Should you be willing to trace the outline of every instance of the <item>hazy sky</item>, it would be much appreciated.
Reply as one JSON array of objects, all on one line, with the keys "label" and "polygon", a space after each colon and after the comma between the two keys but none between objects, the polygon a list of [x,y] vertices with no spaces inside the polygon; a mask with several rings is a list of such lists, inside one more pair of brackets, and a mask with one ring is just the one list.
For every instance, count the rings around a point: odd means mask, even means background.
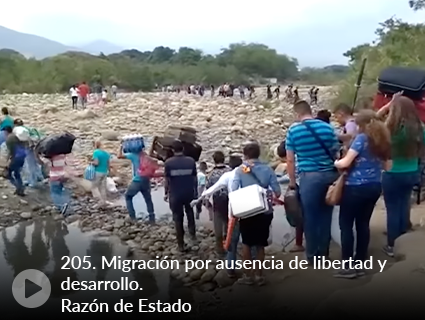
[{"label": "hazy sky", "polygon": [[380,22],[394,15],[410,22],[419,22],[424,20],[425,12],[414,12],[409,8],[407,0],[304,0],[300,1],[276,0],[261,1],[233,0],[194,1],[180,0],[163,0],[159,1],[137,0],[100,1],[94,0],[64,2],[60,4],[58,0],[19,0],[17,1],[3,1],[0,12],[0,25],[23,32],[32,33],[71,45],[86,43],[98,39],[103,39],[126,48],[136,48],[142,50],[148,50],[160,45],[173,47],[188,46],[199,48],[209,53],[217,53],[219,49],[233,42],[261,42],[281,52],[298,58],[301,66],[322,66],[332,64],[347,63],[342,53],[354,46],[375,39],[374,31]]}]

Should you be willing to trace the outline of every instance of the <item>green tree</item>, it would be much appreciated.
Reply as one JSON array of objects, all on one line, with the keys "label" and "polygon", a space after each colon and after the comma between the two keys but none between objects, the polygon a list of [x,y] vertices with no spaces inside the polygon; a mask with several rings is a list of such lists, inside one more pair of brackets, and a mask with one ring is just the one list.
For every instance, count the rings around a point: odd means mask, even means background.
[{"label": "green tree", "polygon": [[[354,94],[355,89],[354,85],[363,59],[367,57],[367,63],[360,95],[365,101],[369,101],[377,89],[377,85],[376,80],[382,70],[389,66],[400,66],[423,67],[425,64],[425,24],[421,23],[414,24],[408,23],[396,18],[390,18],[379,25],[376,31],[377,40],[370,44],[363,44],[347,51],[344,55],[350,59],[350,71],[347,77],[339,86],[338,95],[335,102],[346,102],[351,100]],[[409,1],[410,7],[415,10],[423,9],[425,5],[425,0]]]}]

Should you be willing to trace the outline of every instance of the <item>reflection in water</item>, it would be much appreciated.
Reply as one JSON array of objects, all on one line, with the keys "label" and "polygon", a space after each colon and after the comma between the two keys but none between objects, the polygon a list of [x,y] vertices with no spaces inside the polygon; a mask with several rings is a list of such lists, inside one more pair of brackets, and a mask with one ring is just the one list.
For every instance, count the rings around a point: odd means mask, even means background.
[{"label": "reflection in water", "polygon": [[[98,281],[117,280],[121,277],[128,277],[130,281],[136,280],[143,290],[129,291],[108,291],[105,298],[114,302],[118,299],[123,299],[127,302],[137,303],[138,299],[158,299],[164,302],[173,299],[185,297],[190,288],[178,289],[169,281],[170,275],[168,271],[160,270],[134,270],[125,273],[120,270],[102,269],[102,257],[110,261],[114,256],[124,256],[127,251],[127,247],[122,246],[120,242],[115,243],[109,239],[94,238],[89,235],[81,233],[79,229],[63,222],[49,219],[21,223],[16,226],[3,230],[0,240],[0,249],[4,254],[0,258],[0,274],[4,275],[0,285],[0,293],[10,293],[9,281],[11,284],[14,276],[27,269],[36,269],[45,273],[50,279],[52,291],[51,295],[52,305],[56,304],[62,297],[71,298],[76,301],[86,302],[101,298],[102,293],[90,291],[63,291],[61,287],[62,282],[68,278],[72,281],[82,280],[87,281],[97,280]],[[61,260],[65,256],[72,257],[77,256],[81,258],[86,255],[91,256],[92,270],[72,269],[72,263],[68,264],[69,269],[61,269],[67,260]],[[5,266],[9,271],[4,270]]]},{"label": "reflection in water", "polygon": [[2,238],[4,245],[4,257],[13,270],[14,276],[27,269],[33,269],[44,270],[49,261],[48,247],[42,238],[43,222],[38,220],[34,222],[34,228],[32,233],[31,250],[31,254],[25,242],[27,224],[22,223],[18,225],[16,235],[11,242],[7,237],[6,230],[2,230]]},{"label": "reflection in water", "polygon": [[113,248],[112,244],[108,241],[98,239],[94,239],[90,242],[90,246],[87,250],[87,256],[89,256],[91,261],[92,267],[95,267],[96,273],[96,281],[102,281],[106,279],[106,276],[110,267],[102,269],[102,257],[110,261],[113,256]]},{"label": "reflection in water", "polygon": [[69,234],[67,225],[62,221],[50,221],[52,220],[46,222],[46,228],[48,228],[47,224],[52,223],[54,226],[50,230],[50,226],[48,232],[54,231],[53,235],[50,234],[51,238],[51,242],[52,256],[54,261],[54,265],[53,274],[49,277],[51,282],[52,288],[52,297],[61,297],[72,293],[72,290],[62,291],[61,284],[68,276],[71,281],[77,281],[78,277],[77,272],[72,268],[72,264],[68,264],[68,269],[62,269],[62,267],[66,261],[61,258],[65,256],[70,256],[70,251],[67,245],[65,240],[65,236]]}]

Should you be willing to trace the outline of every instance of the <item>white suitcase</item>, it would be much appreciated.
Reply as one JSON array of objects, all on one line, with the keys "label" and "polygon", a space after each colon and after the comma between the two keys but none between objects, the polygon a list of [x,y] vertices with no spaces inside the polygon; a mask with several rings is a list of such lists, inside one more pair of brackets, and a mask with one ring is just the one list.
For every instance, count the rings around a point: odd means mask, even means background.
[{"label": "white suitcase", "polygon": [[237,218],[242,218],[240,219],[251,217],[268,211],[269,207],[266,195],[267,190],[257,185],[251,185],[244,188],[239,189],[229,193],[229,202],[233,215]]}]

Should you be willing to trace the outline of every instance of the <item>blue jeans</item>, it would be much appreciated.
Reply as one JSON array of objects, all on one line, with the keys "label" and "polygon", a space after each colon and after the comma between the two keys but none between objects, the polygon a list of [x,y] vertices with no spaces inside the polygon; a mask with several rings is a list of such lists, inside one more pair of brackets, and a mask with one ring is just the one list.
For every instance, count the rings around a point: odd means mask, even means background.
[{"label": "blue jeans", "polygon": [[382,185],[385,205],[387,212],[387,245],[393,247],[397,238],[403,234],[406,233],[409,227],[410,215],[410,204],[413,187],[419,182],[419,173],[415,171],[415,172],[398,173],[388,172],[384,172],[382,180]]},{"label": "blue jeans", "polygon": [[[340,207],[339,222],[341,234],[342,260],[347,260],[354,257],[354,244],[353,225],[355,225],[357,238],[356,245],[356,255],[353,259],[364,261],[367,259],[370,238],[370,231],[369,224],[375,205],[381,194],[381,183],[368,183],[370,184],[358,185],[348,185],[344,186]],[[348,270],[348,265],[344,267]]]},{"label": "blue jeans", "polygon": [[[237,222],[233,230],[232,235],[230,246],[229,246],[226,259],[227,261],[227,265],[229,270],[234,270],[234,268],[231,268],[231,261],[235,262],[237,259],[237,248],[240,238],[241,233],[240,232],[239,223]],[[251,255],[253,260],[257,259],[256,258],[256,247],[252,247],[251,250]]]},{"label": "blue jeans", "polygon": [[325,198],[329,186],[335,181],[338,176],[337,171],[326,171],[322,172],[304,172],[300,174],[300,182],[299,189],[304,221],[304,228],[306,244],[306,256],[310,262],[316,256],[328,256],[331,236],[331,226],[333,207],[326,204]]},{"label": "blue jeans", "polygon": [[6,131],[2,130],[0,132],[0,145],[6,141]]},{"label": "blue jeans", "polygon": [[39,181],[43,180],[43,176],[41,170],[41,168],[37,162],[35,156],[34,152],[32,149],[28,149],[24,167],[26,169],[25,171],[27,183],[32,186],[35,186]]},{"label": "blue jeans", "polygon": [[136,214],[133,203],[133,199],[135,195],[140,192],[144,198],[149,216],[150,221],[155,219],[154,206],[152,201],[151,192],[150,180],[146,178],[141,178],[141,181],[132,181],[127,190],[125,194],[126,205],[129,215],[132,219],[136,219]]},{"label": "blue jeans", "polygon": [[25,158],[23,157],[19,157],[21,158],[14,158],[12,159],[8,169],[8,174],[10,182],[16,187],[16,191],[19,192],[23,191],[24,187],[23,186],[23,182],[21,177],[21,173],[23,166],[25,162]]},{"label": "blue jeans", "polygon": [[64,186],[64,185],[62,181],[50,181],[50,188],[51,198],[53,203],[58,210],[61,210],[64,205],[69,202],[69,195]]}]

